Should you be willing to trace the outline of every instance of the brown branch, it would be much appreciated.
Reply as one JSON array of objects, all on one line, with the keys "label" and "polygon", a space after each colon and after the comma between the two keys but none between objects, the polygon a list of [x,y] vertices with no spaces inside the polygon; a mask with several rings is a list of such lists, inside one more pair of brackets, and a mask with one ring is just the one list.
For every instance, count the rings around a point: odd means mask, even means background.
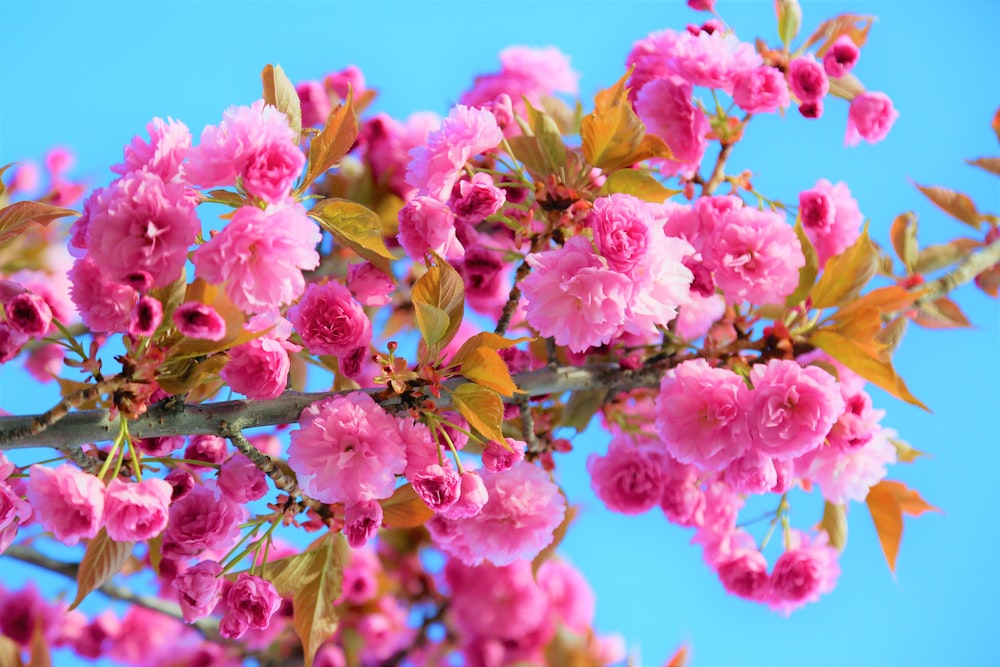
[{"label": "brown branch", "polygon": [[709,180],[703,184],[701,195],[706,196],[713,195],[715,190],[725,180],[725,165],[734,145],[735,144],[723,144],[719,154],[717,158],[715,166]]},{"label": "brown branch", "polygon": [[914,287],[913,290],[924,292],[914,305],[918,305],[932,301],[941,296],[949,293],[958,287],[975,279],[979,274],[1000,262],[1000,238],[969,256],[954,269],[934,280]]},{"label": "brown branch", "polygon": [[514,282],[494,332],[499,335],[503,335],[506,331],[510,324],[510,321],[521,297],[521,292],[519,284],[530,273],[531,268],[525,259],[518,267],[515,273]]}]

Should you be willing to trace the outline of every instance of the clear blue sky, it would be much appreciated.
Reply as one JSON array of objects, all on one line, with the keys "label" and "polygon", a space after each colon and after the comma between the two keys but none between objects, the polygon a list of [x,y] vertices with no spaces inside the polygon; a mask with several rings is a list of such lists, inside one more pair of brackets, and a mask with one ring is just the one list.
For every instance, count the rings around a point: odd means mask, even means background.
[{"label": "clear blue sky", "polygon": [[[570,499],[584,508],[566,543],[566,555],[588,575],[598,595],[598,629],[623,632],[631,646],[641,648],[643,665],[660,665],[681,642],[690,642],[698,665],[993,665],[1000,663],[996,607],[1000,583],[995,571],[1000,541],[995,510],[1000,454],[995,416],[1000,412],[1000,331],[997,304],[966,287],[959,298],[976,327],[962,332],[927,332],[912,328],[895,360],[912,391],[935,411],[928,415],[877,392],[876,403],[889,411],[884,422],[931,458],[891,470],[890,476],[912,485],[946,513],[908,520],[895,579],[888,573],[865,507],[852,505],[850,538],[837,591],[788,618],[726,595],[685,531],[673,528],[658,512],[635,518],[608,515],[589,491],[584,471],[585,454],[605,446],[598,437],[577,439],[578,452],[558,463]],[[444,114],[476,74],[497,69],[497,51],[510,44],[558,45],[582,75],[583,100],[620,77],[630,45],[650,32],[704,19],[678,0],[641,2],[431,3],[36,2],[6,6],[0,85],[0,163],[37,158],[53,145],[70,145],[79,157],[75,173],[104,185],[126,142],[154,116],[182,119],[197,134],[232,104],[248,104],[260,95],[259,69],[277,61],[296,82],[356,64],[380,93],[374,108],[400,117],[425,109]],[[1000,153],[988,123],[1000,102],[995,36],[1000,28],[1000,3],[990,0],[941,3],[934,0],[805,2],[805,29],[836,13],[854,11],[879,15],[856,72],[869,87],[889,93],[901,115],[887,141],[875,146],[842,147],[847,104],[830,99],[823,123],[797,117],[761,119],[734,153],[734,166],[754,169],[758,190],[788,202],[821,177],[848,182],[878,241],[886,242],[891,218],[906,209],[918,212],[925,244],[963,233],[963,225],[934,210],[913,188],[909,180],[964,190],[984,209],[1000,214],[1000,190],[997,179],[962,163],[964,159]],[[718,8],[744,39],[775,34],[771,0],[718,1]],[[0,371],[0,407],[15,413],[38,412],[51,402],[51,394],[25,389],[23,377],[6,369]],[[807,528],[820,518],[816,498],[794,500],[793,522]],[[4,563],[0,579],[8,587],[38,572]]]}]

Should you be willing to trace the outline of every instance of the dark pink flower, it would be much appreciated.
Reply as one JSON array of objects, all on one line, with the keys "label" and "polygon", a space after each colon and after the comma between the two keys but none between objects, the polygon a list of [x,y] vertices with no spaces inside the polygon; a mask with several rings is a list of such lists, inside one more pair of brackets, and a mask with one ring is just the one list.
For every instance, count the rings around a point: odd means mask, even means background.
[{"label": "dark pink flower", "polygon": [[192,623],[211,614],[220,600],[223,584],[221,564],[213,560],[205,560],[198,563],[175,578],[172,585],[178,592],[178,598],[185,623]]},{"label": "dark pink flower", "polygon": [[226,459],[227,453],[227,447],[226,442],[223,438],[213,435],[199,435],[191,438],[190,442],[185,450],[183,458],[216,464],[220,464]]},{"label": "dark pink flower", "polygon": [[196,485],[192,490],[170,506],[168,525],[163,537],[163,551],[165,555],[175,558],[185,558],[197,556],[207,549],[227,549],[237,542],[240,532],[239,525],[246,515],[244,509],[223,496],[218,495],[205,486]]},{"label": "dark pink flower", "polygon": [[152,336],[162,322],[163,314],[162,303],[152,296],[143,296],[136,303],[132,310],[127,333],[135,337],[142,336]]},{"label": "dark pink flower", "polygon": [[347,356],[360,347],[368,347],[372,334],[371,323],[361,306],[344,286],[334,281],[323,284],[309,284],[300,302],[288,311],[288,317],[310,352],[319,355]]},{"label": "dark pink flower", "polygon": [[851,71],[859,59],[860,51],[849,35],[844,34],[837,38],[823,56],[823,64],[826,74],[831,78],[839,78]]},{"label": "dark pink flower", "polygon": [[24,335],[34,338],[39,338],[45,335],[51,326],[53,314],[45,299],[36,294],[24,292],[7,301],[4,307],[8,323],[15,329]]},{"label": "dark pink flower", "polygon": [[862,138],[872,144],[884,140],[899,114],[893,107],[891,99],[885,94],[881,92],[865,92],[854,98],[851,103],[848,116],[847,129],[845,137],[845,145],[857,145]]},{"label": "dark pink flower", "polygon": [[748,113],[772,113],[786,107],[790,104],[788,85],[781,71],[771,66],[762,66],[749,70],[743,71],[736,75],[734,82],[733,99],[738,106]]},{"label": "dark pink flower", "polygon": [[505,191],[494,184],[493,179],[488,173],[477,172],[470,178],[463,178],[458,181],[453,191],[449,204],[457,219],[466,222],[477,224],[500,210],[506,200]]},{"label": "dark pink flower", "polygon": [[282,601],[272,583],[261,578],[244,572],[240,574],[236,581],[229,589],[226,595],[226,602],[228,606],[226,616],[234,616],[246,622],[248,628],[263,629],[267,628],[273,615],[281,605]]},{"label": "dark pink flower", "polygon": [[457,472],[450,467],[443,467],[435,463],[412,476],[410,480],[416,494],[435,512],[443,512],[452,506],[458,500],[461,486],[461,480]]},{"label": "dark pink flower", "polygon": [[226,322],[213,307],[203,303],[192,301],[181,304],[173,311],[173,321],[180,333],[184,336],[195,339],[203,339],[213,341],[219,341],[226,337]]},{"label": "dark pink flower", "polygon": [[235,503],[241,504],[260,499],[268,492],[267,476],[258,468],[243,453],[236,453],[223,464],[219,472],[218,485],[220,491]]},{"label": "dark pink flower", "polygon": [[820,595],[832,591],[835,586],[840,570],[837,560],[837,550],[827,544],[827,533],[821,532],[812,540],[806,534],[796,530],[792,530],[787,550],[776,561],[770,577],[770,593],[767,604],[786,615],[806,604],[818,600]]},{"label": "dark pink flower", "polygon": [[343,530],[349,544],[353,549],[360,549],[371,539],[375,537],[382,523],[383,515],[383,508],[376,500],[367,500],[354,503],[348,506],[345,511],[344,526]]},{"label": "dark pink flower", "polygon": [[716,564],[716,569],[720,580],[727,591],[732,594],[749,600],[761,602],[767,599],[770,593],[770,582],[767,571],[767,562],[763,555],[757,549],[737,549],[724,560]]},{"label": "dark pink flower", "polygon": [[820,101],[829,92],[829,83],[827,75],[822,65],[810,54],[793,59],[789,64],[787,74],[789,87],[791,91],[801,103],[808,103]]},{"label": "dark pink flower", "polygon": [[611,440],[606,456],[591,454],[587,462],[587,468],[591,478],[591,488],[610,510],[630,515],[640,514],[647,511],[659,503],[664,492],[666,477],[661,456],[651,450],[636,446],[625,437],[617,437]]},{"label": "dark pink flower", "polygon": [[458,257],[464,252],[464,248],[457,238],[453,211],[440,201],[431,197],[419,195],[410,200],[399,212],[398,217],[399,227],[398,240],[410,257],[416,261],[420,261],[429,250],[447,257]]}]

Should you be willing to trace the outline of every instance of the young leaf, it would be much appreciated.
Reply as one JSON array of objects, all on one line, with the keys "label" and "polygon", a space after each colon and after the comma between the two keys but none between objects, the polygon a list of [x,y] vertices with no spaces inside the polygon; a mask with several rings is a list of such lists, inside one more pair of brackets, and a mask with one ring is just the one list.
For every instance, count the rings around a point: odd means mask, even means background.
[{"label": "young leaf", "polygon": [[30,658],[27,667],[52,667],[52,662],[49,644],[45,634],[41,618],[35,621],[30,644]]},{"label": "young leaf", "polygon": [[806,262],[804,266],[800,269],[799,282],[794,292],[786,298],[785,304],[788,308],[797,305],[807,297],[815,284],[818,268],[818,255],[811,241],[805,233],[801,220],[797,220],[795,227],[795,233],[799,240]]},{"label": "young leaf", "polygon": [[908,273],[912,273],[919,251],[917,239],[917,217],[913,212],[908,212],[895,217],[890,229],[890,236],[892,244],[897,255],[904,264]]},{"label": "young leaf", "polygon": [[922,303],[919,310],[914,318],[915,323],[926,328],[942,329],[947,328],[964,328],[971,327],[971,324],[958,305],[947,297],[943,296],[933,301]]},{"label": "young leaf", "polygon": [[970,251],[981,246],[980,242],[973,239],[963,238],[957,238],[948,243],[932,245],[920,251],[914,264],[914,272],[922,274],[932,273],[949,266],[965,258]]},{"label": "young leaf", "polygon": [[582,433],[589,424],[592,418],[605,402],[609,393],[609,389],[599,388],[587,390],[577,390],[572,393],[563,411],[560,425],[573,428]]},{"label": "young leaf", "polygon": [[979,167],[995,175],[1000,176],[1000,157],[983,157],[973,160],[965,160],[968,164]]},{"label": "young leaf", "polygon": [[599,193],[605,195],[613,193],[621,193],[630,194],[645,201],[659,204],[682,191],[668,188],[661,184],[648,170],[640,169],[621,169],[608,175],[606,180]]},{"label": "young leaf", "polygon": [[20,652],[20,647],[15,641],[4,635],[0,635],[0,665],[15,667],[24,667]]},{"label": "young leaf", "polygon": [[630,75],[630,70],[613,87],[596,93],[594,111],[582,119],[580,131],[584,156],[589,164],[609,172],[622,168],[652,157],[672,158],[673,154],[662,139],[653,135],[646,135],[645,127],[634,111],[628,99],[628,90],[624,83]]},{"label": "young leaf", "polygon": [[0,209],[0,245],[24,233],[32,224],[45,226],[62,217],[71,216],[80,216],[78,212],[72,210],[34,201],[19,201]]},{"label": "young leaf", "polygon": [[500,396],[495,390],[473,383],[467,383],[459,386],[451,394],[452,403],[471,426],[488,439],[501,443],[506,442],[501,429],[504,413],[503,403]]},{"label": "young leaf", "polygon": [[811,293],[813,307],[820,309],[839,305],[847,302],[856,297],[860,291],[876,273],[878,265],[878,255],[869,238],[866,227],[856,242],[842,253],[827,260],[823,273]]},{"label": "young leaf", "polygon": [[406,484],[396,489],[390,498],[379,501],[383,509],[383,526],[387,528],[412,528],[420,526],[433,517],[434,513],[416,493],[410,484]]},{"label": "young leaf", "polygon": [[415,302],[415,314],[417,325],[423,339],[430,348],[438,346],[448,332],[450,318],[446,312],[434,305],[421,302]]},{"label": "young leaf", "polygon": [[392,260],[393,256],[385,245],[381,221],[377,214],[361,204],[345,199],[328,198],[317,202],[308,214],[318,221],[323,229],[330,232],[339,244],[350,248],[385,272],[388,268],[388,263],[384,260]]},{"label": "young leaf", "polygon": [[[442,258],[435,256],[435,262],[416,282],[411,291],[411,298],[417,309],[418,328],[420,324],[420,309],[418,304],[427,304],[443,311],[448,317],[449,323],[444,335],[438,342],[441,347],[447,345],[457,332],[464,315],[464,282],[456,270]],[[421,332],[427,340],[425,331],[421,327]]]},{"label": "young leaf", "polygon": [[885,556],[891,571],[895,572],[895,565],[903,531],[903,513],[917,516],[926,512],[941,510],[925,502],[917,492],[896,481],[883,480],[871,488],[866,499]]},{"label": "young leaf", "polygon": [[777,13],[778,25],[778,33],[785,47],[789,47],[797,35],[801,26],[802,14],[801,6],[797,0],[776,0],[775,5]]},{"label": "young leaf", "polygon": [[302,643],[306,667],[311,667],[318,648],[333,635],[338,623],[338,612],[334,602],[339,598],[342,591],[343,570],[345,562],[349,559],[349,549],[342,534],[338,533],[325,541],[320,548],[311,550],[312,555],[305,569],[304,576],[306,580],[293,595],[293,625]]},{"label": "young leaf", "polygon": [[547,159],[549,168],[548,173],[560,173],[566,161],[566,149],[559,129],[554,119],[542,111],[533,107],[529,101],[525,98],[526,109],[528,124],[532,134],[537,137]]},{"label": "young leaf", "polygon": [[464,358],[461,368],[461,375],[478,384],[492,389],[504,396],[511,397],[517,388],[511,376],[507,365],[497,352],[483,345]]},{"label": "young leaf", "polygon": [[303,192],[317,178],[341,160],[351,149],[358,135],[358,122],[353,102],[353,90],[349,88],[347,100],[330,113],[325,126],[321,133],[310,144],[308,156],[308,165],[305,179],[298,189]]},{"label": "young leaf", "polygon": [[131,554],[134,544],[130,542],[117,542],[110,539],[107,534],[104,528],[88,543],[79,568],[77,578],[78,588],[76,596],[69,609],[74,610],[89,593],[103,585],[120,572]]},{"label": "young leaf", "polygon": [[816,50],[816,55],[821,58],[839,36],[845,34],[849,35],[854,43],[860,48],[866,43],[868,33],[876,17],[867,15],[844,14],[823,22],[801,47],[799,51],[804,51],[814,44],[822,40],[822,44]]},{"label": "young leaf", "polygon": [[836,504],[826,501],[824,508],[824,513],[819,528],[827,533],[829,538],[829,544],[835,548],[840,552],[844,551],[847,541],[848,526],[846,512],[846,506],[843,504]]},{"label": "young leaf", "polygon": [[915,183],[914,185],[938,207],[956,219],[977,229],[981,227],[982,217],[971,200],[966,194],[935,186],[924,186]]},{"label": "young leaf", "polygon": [[890,441],[896,449],[897,453],[897,461],[900,463],[911,463],[921,456],[927,456],[924,452],[917,450],[904,441],[896,439],[890,438]]},{"label": "young leaf", "polygon": [[294,136],[297,141],[301,133],[301,107],[299,98],[294,86],[283,70],[279,65],[273,65],[268,64],[262,69],[261,76],[263,87],[263,96],[265,103],[273,106],[286,115]]},{"label": "young leaf", "polygon": [[534,340],[532,337],[523,337],[515,339],[508,339],[498,334],[490,332],[481,332],[474,335],[465,341],[449,362],[449,366],[454,367],[461,366],[469,356],[476,352],[479,348],[484,347],[493,350],[507,349],[523,342],[528,342]]}]

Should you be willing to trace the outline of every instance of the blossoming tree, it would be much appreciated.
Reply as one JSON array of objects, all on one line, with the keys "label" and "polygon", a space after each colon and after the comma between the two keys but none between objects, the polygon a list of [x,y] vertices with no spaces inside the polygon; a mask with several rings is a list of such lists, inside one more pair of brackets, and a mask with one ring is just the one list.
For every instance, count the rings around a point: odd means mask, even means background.
[{"label": "blossoming tree", "polygon": [[[262,100],[228,109],[195,140],[182,121],[155,119],[126,148],[110,185],[88,192],[65,177],[61,154],[50,158],[51,191],[35,201],[21,198],[32,174],[6,166],[0,200],[0,363],[22,363],[40,382],[56,377],[64,399],[42,414],[0,417],[0,472],[0,552],[77,580],[73,602],[44,600],[32,585],[0,592],[0,664],[43,664],[53,646],[134,665],[438,665],[460,656],[466,665],[608,665],[626,658],[620,642],[593,631],[594,599],[584,578],[556,552],[576,510],[557,482],[561,454],[592,421],[605,428],[607,445],[587,460],[593,490],[610,510],[631,516],[658,508],[670,522],[688,528],[726,592],[788,614],[834,589],[850,503],[867,503],[891,568],[899,548],[903,517],[935,509],[915,491],[887,477],[890,465],[917,457],[872,404],[870,385],[921,407],[890,361],[908,324],[945,328],[968,324],[949,292],[968,281],[995,297],[1000,285],[999,222],[961,194],[941,187],[920,187],[937,206],[975,230],[949,243],[919,248],[914,216],[899,215],[883,248],[872,240],[848,184],[820,179],[788,203],[771,199],[727,165],[757,115],[787,113],[789,122],[823,122],[824,104],[850,104],[844,143],[881,142],[898,116],[888,95],[867,89],[853,73],[872,26],[869,16],[836,16],[800,38],[801,11],[795,0],[778,0],[776,41],[745,42],[717,17],[683,31],[658,31],[634,44],[619,80],[574,111],[557,95],[577,93],[577,76],[558,50],[512,47],[500,53],[500,71],[478,77],[444,119],[365,113],[375,94],[355,67],[294,85],[279,66],[264,67]],[[84,616],[76,607],[92,593],[130,602],[128,613]],[[760,531],[739,521],[745,503],[763,497],[774,507]],[[817,493],[825,502],[821,517],[791,513],[790,493]],[[156,582],[147,594],[120,583],[140,571]],[[76,563],[46,554],[49,541],[75,548]],[[82,212],[67,232],[57,224],[84,193]],[[975,166],[1000,174],[998,158],[981,158]]]}]

